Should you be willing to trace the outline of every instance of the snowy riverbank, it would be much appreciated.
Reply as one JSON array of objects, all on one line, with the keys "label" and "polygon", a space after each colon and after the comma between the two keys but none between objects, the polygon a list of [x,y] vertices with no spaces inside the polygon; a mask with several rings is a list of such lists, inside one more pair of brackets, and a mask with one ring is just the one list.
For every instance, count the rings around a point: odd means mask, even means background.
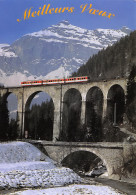
[{"label": "snowy riverbank", "polygon": [[83,180],[75,173],[71,169],[63,167],[56,167],[57,163],[49,158],[35,147],[32,145],[28,143],[18,142],[12,142],[10,143],[1,143],[0,146],[0,188],[2,189],[19,188],[25,187],[23,188],[30,187],[43,187],[58,186],[62,186],[75,183],[79,183]]},{"label": "snowy riverbank", "polygon": [[81,183],[82,179],[75,173],[70,169],[68,168],[58,168],[48,169],[48,168],[45,164],[45,169],[39,170],[38,169],[32,170],[20,171],[16,170],[8,172],[1,173],[0,176],[0,188],[3,189],[18,188],[41,187],[64,186],[70,184],[77,183]]},{"label": "snowy riverbank", "polygon": [[86,194],[91,195],[123,195],[123,193],[120,193],[116,190],[112,189],[112,188],[107,186],[93,185],[83,185],[73,184],[75,185],[71,185],[66,187],[63,187],[51,188],[45,189],[27,190],[21,191],[10,193],[8,194],[11,195],[88,195]]},{"label": "snowy riverbank", "polygon": [[[100,185],[95,185],[93,181],[93,183],[89,183],[76,174],[74,171],[68,168],[58,166],[57,163],[48,157],[31,144],[23,142],[13,142],[9,143],[0,143],[0,190],[1,188],[0,194],[17,195],[31,195],[29,194],[38,195],[44,194],[51,195],[49,194],[58,195],[56,194],[63,195],[73,195],[88,194],[101,195],[110,194],[115,195],[120,193],[109,187]],[[37,189],[32,190],[36,187]]]}]

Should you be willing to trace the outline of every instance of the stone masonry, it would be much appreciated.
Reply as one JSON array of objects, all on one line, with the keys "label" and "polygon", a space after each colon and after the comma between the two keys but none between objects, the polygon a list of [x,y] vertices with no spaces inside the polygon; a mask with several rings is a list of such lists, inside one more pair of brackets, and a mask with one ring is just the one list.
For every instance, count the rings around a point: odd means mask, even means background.
[{"label": "stone masonry", "polygon": [[127,80],[125,79],[117,79],[115,80],[104,81],[98,82],[94,82],[70,84],[65,84],[59,85],[61,84],[55,85],[41,86],[17,87],[2,88],[0,89],[0,93],[2,97],[7,98],[10,93],[12,93],[16,95],[18,102],[18,109],[17,107],[18,115],[19,131],[19,135],[20,137],[24,137],[24,131],[25,131],[24,127],[24,123],[25,115],[27,112],[30,104],[35,95],[39,93],[40,92],[44,92],[48,94],[52,98],[54,105],[54,114],[53,135],[53,140],[55,141],[59,136],[60,131],[62,124],[62,120],[63,104],[64,96],[67,91],[72,88],[77,89],[80,93],[82,98],[81,113],[81,123],[83,124],[85,121],[86,98],[87,92],[93,87],[98,87],[101,91],[103,95],[103,119],[106,115],[107,105],[107,100],[108,92],[112,86],[117,85],[118,85],[123,89],[125,96],[127,92]]}]

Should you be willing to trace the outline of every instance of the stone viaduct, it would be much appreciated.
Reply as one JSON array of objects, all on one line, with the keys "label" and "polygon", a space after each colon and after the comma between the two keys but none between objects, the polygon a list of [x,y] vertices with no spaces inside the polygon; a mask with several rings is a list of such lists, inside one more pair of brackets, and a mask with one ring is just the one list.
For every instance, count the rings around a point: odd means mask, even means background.
[{"label": "stone viaduct", "polygon": [[88,143],[82,142],[56,142],[56,138],[58,138],[62,127],[62,117],[63,107],[65,103],[64,98],[66,93],[71,89],[76,89],[81,95],[81,111],[80,120],[83,125],[85,122],[86,103],[88,91],[93,88],[97,88],[102,92],[103,98],[103,102],[102,119],[106,116],[107,112],[107,108],[108,96],[110,89],[115,86],[119,86],[123,91],[125,98],[127,93],[127,79],[118,79],[114,80],[104,81],[98,82],[94,82],[70,84],[63,84],[43,86],[16,87],[0,88],[0,95],[4,98],[6,98],[12,93],[16,95],[18,101],[17,105],[19,128],[19,132],[20,138],[24,137],[25,128],[24,130],[25,116],[29,108],[31,102],[35,95],[40,92],[44,92],[48,94],[52,98],[54,105],[54,113],[53,136],[53,142],[49,141],[41,141],[25,140],[38,146],[42,145],[49,156],[50,157],[60,163],[69,155],[74,152],[79,151],[87,151],[96,155],[103,161],[107,168],[108,174],[112,178],[116,177],[120,179],[120,173],[124,166],[124,162],[128,161],[130,155],[130,151],[131,147],[126,143],[118,143],[100,142],[92,143],[86,142]]},{"label": "stone viaduct", "polygon": [[123,90],[124,91],[124,95],[126,96],[127,90],[127,80],[125,79],[118,79],[114,80],[105,81],[97,82],[80,83],[66,84],[61,84],[46,86],[47,85],[36,86],[16,87],[0,88],[0,95],[5,98],[7,98],[9,94],[13,93],[14,94],[16,95],[18,101],[17,105],[18,105],[17,109],[18,115],[18,120],[20,132],[19,133],[20,137],[24,137],[24,130],[25,132],[24,125],[25,115],[27,112],[31,102],[35,95],[39,93],[40,92],[44,92],[48,94],[52,98],[54,105],[54,115],[53,134],[53,140],[55,141],[59,136],[60,130],[62,127],[62,116],[64,101],[64,97],[67,91],[71,89],[75,89],[79,91],[81,95],[82,100],[81,109],[81,123],[84,124],[85,120],[86,100],[86,98],[88,91],[94,87],[96,87],[101,90],[101,91],[103,95],[103,114],[102,112],[103,119],[106,115],[107,107],[107,103],[108,93],[111,87],[116,85],[120,86]]}]

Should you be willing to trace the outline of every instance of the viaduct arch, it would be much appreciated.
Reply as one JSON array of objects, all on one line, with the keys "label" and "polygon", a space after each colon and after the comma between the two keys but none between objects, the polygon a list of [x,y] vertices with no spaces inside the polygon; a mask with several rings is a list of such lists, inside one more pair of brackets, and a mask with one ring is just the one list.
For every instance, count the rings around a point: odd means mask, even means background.
[{"label": "viaduct arch", "polygon": [[[123,122],[123,117],[125,110],[125,94],[123,89],[120,85],[116,84],[111,86],[108,92],[107,99],[107,114],[110,121],[114,122],[115,125]],[[114,117],[114,111],[116,108],[116,117]],[[118,106],[119,104],[119,108],[118,110]]]},{"label": "viaduct arch", "polygon": [[89,90],[93,87],[97,87],[102,91],[103,97],[103,105],[102,118],[106,117],[107,111],[107,99],[109,90],[113,85],[117,85],[121,86],[124,92],[125,97],[126,96],[127,90],[127,80],[125,79],[118,79],[114,80],[105,81],[97,82],[93,82],[83,83],[55,85],[45,86],[41,86],[19,87],[15,87],[1,88],[0,90],[0,94],[3,98],[3,96],[7,97],[9,93],[13,93],[16,95],[18,102],[18,109],[17,107],[18,115],[18,120],[20,132],[19,135],[20,137],[24,137],[24,131],[25,131],[24,127],[25,111],[25,107],[27,103],[28,100],[32,94],[35,94],[41,91],[46,93],[49,94],[53,101],[54,105],[54,117],[53,134],[53,138],[54,142],[59,137],[60,131],[62,128],[62,117],[64,102],[64,96],[67,91],[72,88],[77,89],[81,95],[81,102],[82,100],[81,107],[81,114],[80,119],[82,124],[85,124],[86,101],[86,97]]},{"label": "viaduct arch", "polygon": [[62,129],[61,134],[62,132],[62,137],[67,140],[68,139],[70,141],[74,141],[75,137],[79,135],[78,134],[80,127],[79,128],[80,121],[81,109],[81,105],[82,99],[81,94],[78,89],[73,88],[69,88],[65,93],[63,99],[63,103],[62,120]]},{"label": "viaduct arch", "polygon": [[[32,128],[30,128],[29,124],[29,120],[31,116],[30,107],[32,101],[36,95],[40,93],[44,93],[45,97],[45,100],[47,100],[46,97],[47,99],[46,95],[51,98],[51,101],[53,105],[53,115],[54,113],[54,103],[52,99],[49,95],[49,94],[46,93],[42,91],[37,91],[33,93],[28,97],[27,101],[26,99],[25,107],[25,111],[24,109],[25,114],[24,125],[24,129],[28,131],[28,135],[32,138],[36,139],[36,137],[39,138],[37,137],[41,137],[41,133],[43,136],[43,140],[44,138],[45,140],[45,135],[48,135],[50,134],[49,138],[48,136],[46,138],[50,140],[52,140],[51,136],[53,131],[52,127],[50,127],[50,131],[45,128],[43,132],[45,133],[44,136],[43,133],[40,132],[40,133],[37,132],[37,128],[35,128],[35,131],[34,128],[32,132]],[[35,126],[39,126],[37,125],[36,125],[35,121],[33,121],[33,124],[35,124]]]},{"label": "viaduct arch", "polygon": [[85,123],[88,128],[89,128],[88,131],[91,131],[92,137],[92,141],[100,141],[102,133],[101,127],[102,123],[103,104],[103,94],[100,88],[93,86],[95,87],[90,88],[88,92],[87,91],[86,100],[86,106]]}]

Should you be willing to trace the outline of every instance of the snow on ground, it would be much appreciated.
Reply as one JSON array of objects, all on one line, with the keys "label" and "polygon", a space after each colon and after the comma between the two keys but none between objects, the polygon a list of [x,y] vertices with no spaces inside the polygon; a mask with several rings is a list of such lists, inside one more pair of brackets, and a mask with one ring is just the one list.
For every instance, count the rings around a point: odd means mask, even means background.
[{"label": "snow on ground", "polygon": [[31,162],[27,162],[11,163],[1,163],[0,166],[0,173],[2,173],[6,174],[6,172],[10,172],[15,170],[19,171],[32,170],[40,170],[38,169],[43,170],[41,169],[46,170],[56,168],[56,167],[53,163],[47,162],[37,161],[33,161]]},{"label": "snow on ground", "polygon": [[43,195],[88,195],[86,194],[91,195],[120,195],[123,193],[118,193],[120,192],[114,190],[110,187],[106,186],[92,185],[79,185],[75,184],[73,185],[72,185],[65,187],[50,188],[46,189],[29,190],[14,192],[15,193],[10,193],[10,195],[41,195],[45,194]]},{"label": "snow on ground", "polygon": [[[9,142],[5,143],[1,143],[0,146],[0,165],[2,162],[4,166],[5,163],[12,163],[23,162],[42,161],[40,160],[44,161],[54,163],[52,162],[54,161],[49,158],[38,149],[32,145],[28,143],[24,142]],[[2,165],[1,166],[2,168]]]},{"label": "snow on ground", "polygon": [[22,142],[11,142],[9,143],[1,143],[0,146],[0,188],[3,189],[17,188],[28,187],[43,187],[58,186],[62,186],[75,183],[80,183],[82,180],[74,171],[68,168],[62,167],[56,167],[57,163],[48,157],[35,147],[32,145],[28,143]]},{"label": "snow on ground", "polygon": [[2,173],[0,173],[0,188],[4,189],[16,188],[20,188],[24,187],[25,188],[40,187],[38,188],[43,187],[62,186],[75,183],[81,183],[82,181],[82,179],[75,173],[71,169],[63,167],[57,168],[48,169],[48,167],[47,166],[43,167],[45,169],[37,169],[40,167],[36,166],[34,170],[24,170],[20,171],[16,169],[16,165],[15,168],[15,169],[11,171]]}]

